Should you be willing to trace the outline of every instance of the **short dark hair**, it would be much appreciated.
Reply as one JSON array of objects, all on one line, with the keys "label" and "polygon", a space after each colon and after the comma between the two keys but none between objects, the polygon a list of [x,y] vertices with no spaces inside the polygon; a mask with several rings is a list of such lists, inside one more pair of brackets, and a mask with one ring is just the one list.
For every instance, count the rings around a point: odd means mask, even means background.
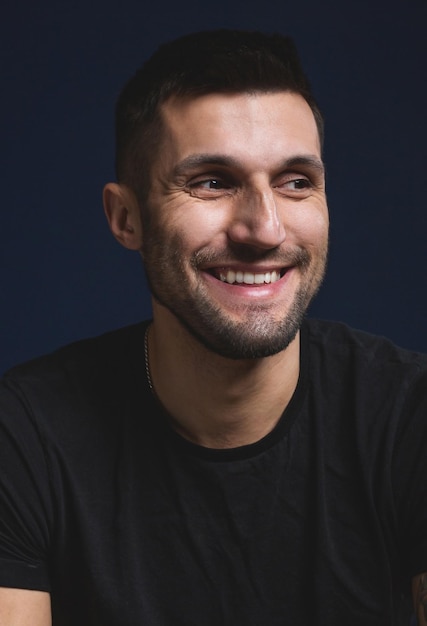
[{"label": "short dark hair", "polygon": [[313,96],[309,82],[301,66],[293,39],[277,34],[267,34],[249,31],[220,29],[189,34],[162,45],[155,52],[126,84],[118,99],[116,107],[116,173],[118,182],[126,184],[142,199],[147,195],[151,166],[161,134],[160,106],[172,97],[195,97],[212,93],[244,93],[290,91],[301,95],[308,103],[313,113],[317,126],[321,145],[323,141],[323,119]]}]

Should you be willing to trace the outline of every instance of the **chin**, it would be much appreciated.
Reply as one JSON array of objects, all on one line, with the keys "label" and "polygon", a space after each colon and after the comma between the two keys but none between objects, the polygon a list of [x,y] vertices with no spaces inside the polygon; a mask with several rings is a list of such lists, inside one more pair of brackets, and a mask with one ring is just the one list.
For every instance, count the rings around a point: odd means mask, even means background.
[{"label": "chin", "polygon": [[213,324],[211,319],[209,324],[205,318],[205,323],[201,324],[190,323],[189,320],[181,319],[181,321],[190,333],[208,350],[226,358],[237,360],[256,359],[268,357],[285,350],[295,338],[299,330],[305,312],[295,315],[290,315],[278,322],[266,319],[265,315],[258,316],[249,321],[235,323],[219,319],[217,314]]}]

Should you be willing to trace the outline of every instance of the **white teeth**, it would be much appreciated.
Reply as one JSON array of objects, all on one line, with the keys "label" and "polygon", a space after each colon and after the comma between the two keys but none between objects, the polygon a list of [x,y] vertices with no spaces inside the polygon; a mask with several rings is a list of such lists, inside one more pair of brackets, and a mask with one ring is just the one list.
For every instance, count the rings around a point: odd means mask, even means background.
[{"label": "white teeth", "polygon": [[234,271],[230,270],[227,273],[226,281],[231,284],[235,282],[236,275]]},{"label": "white teeth", "polygon": [[254,273],[229,270],[226,272],[220,272],[220,280],[229,284],[242,283],[250,285],[255,284],[273,283],[280,279],[280,272],[273,270],[272,272],[260,273]]}]

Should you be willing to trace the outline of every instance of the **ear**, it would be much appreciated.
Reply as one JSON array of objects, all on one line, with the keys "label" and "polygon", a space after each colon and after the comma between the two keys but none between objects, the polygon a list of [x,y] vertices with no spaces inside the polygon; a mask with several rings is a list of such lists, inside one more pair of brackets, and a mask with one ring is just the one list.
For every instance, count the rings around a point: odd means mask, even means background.
[{"label": "ear", "polygon": [[129,188],[124,185],[113,183],[109,183],[104,187],[103,194],[103,201],[104,209],[111,232],[121,245],[129,249],[134,250],[140,250],[142,246],[142,228],[140,208],[134,193]]}]

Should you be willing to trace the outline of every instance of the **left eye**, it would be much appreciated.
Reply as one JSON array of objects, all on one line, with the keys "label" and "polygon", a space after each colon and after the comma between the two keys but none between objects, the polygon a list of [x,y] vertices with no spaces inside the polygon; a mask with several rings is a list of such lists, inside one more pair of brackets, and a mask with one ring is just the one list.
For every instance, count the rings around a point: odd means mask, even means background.
[{"label": "left eye", "polygon": [[284,185],[285,186],[294,190],[304,190],[310,187],[310,181],[304,178],[298,178],[286,182]]},{"label": "left eye", "polygon": [[300,177],[296,176],[294,177],[286,176],[281,181],[279,180],[275,186],[278,192],[286,196],[297,199],[304,199],[308,197],[311,193],[313,187],[311,182],[308,178],[304,177]]}]

